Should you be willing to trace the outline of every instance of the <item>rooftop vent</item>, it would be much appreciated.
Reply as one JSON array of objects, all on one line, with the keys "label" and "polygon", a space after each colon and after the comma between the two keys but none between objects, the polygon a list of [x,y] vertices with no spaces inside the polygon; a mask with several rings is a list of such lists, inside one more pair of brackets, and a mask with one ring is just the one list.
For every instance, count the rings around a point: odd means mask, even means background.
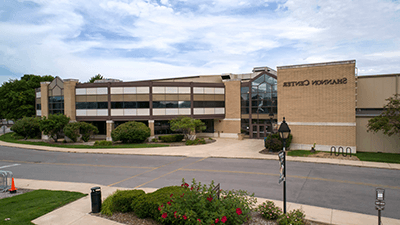
[{"label": "rooftop vent", "polygon": [[221,76],[222,80],[226,80],[231,79],[231,74],[229,73],[225,74],[222,74]]},{"label": "rooftop vent", "polygon": [[122,82],[122,80],[116,79],[115,79],[105,78],[107,79],[95,80],[94,83],[100,83],[115,82]]},{"label": "rooftop vent", "polygon": [[269,72],[271,69],[268,67],[254,67],[252,71],[253,72],[260,72],[265,71]]}]

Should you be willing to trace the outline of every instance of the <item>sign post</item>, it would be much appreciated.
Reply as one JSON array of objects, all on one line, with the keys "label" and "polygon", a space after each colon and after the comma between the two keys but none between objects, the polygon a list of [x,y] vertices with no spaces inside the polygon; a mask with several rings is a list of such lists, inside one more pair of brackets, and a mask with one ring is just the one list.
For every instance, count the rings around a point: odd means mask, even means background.
[{"label": "sign post", "polygon": [[286,153],[285,149],[286,145],[286,141],[289,137],[290,135],[290,131],[291,131],[287,124],[285,120],[285,117],[283,117],[283,120],[280,126],[278,131],[283,142],[283,150],[279,153],[280,169],[280,175],[279,182],[280,184],[283,180],[283,211],[285,215],[286,213]]}]

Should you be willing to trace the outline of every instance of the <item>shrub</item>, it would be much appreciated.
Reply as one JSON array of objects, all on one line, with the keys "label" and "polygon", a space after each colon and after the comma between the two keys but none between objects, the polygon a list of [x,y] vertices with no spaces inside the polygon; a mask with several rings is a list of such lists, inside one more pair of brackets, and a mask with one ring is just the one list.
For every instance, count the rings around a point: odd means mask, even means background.
[{"label": "shrub", "polygon": [[146,193],[142,190],[117,190],[115,193],[107,197],[104,201],[102,205],[101,213],[110,216],[115,212],[131,212],[132,210],[132,202],[137,201],[135,200]]},{"label": "shrub", "polygon": [[80,135],[79,131],[80,125],[80,123],[78,122],[72,122],[74,123],[69,123],[65,126],[63,130],[65,135],[66,136],[74,142],[76,142],[78,138]]},{"label": "shrub", "polygon": [[112,146],[112,141],[109,141],[104,140],[100,141],[95,141],[94,146]]},{"label": "shrub", "polygon": [[206,144],[206,140],[205,142],[204,138],[200,138],[200,139],[191,140],[187,140],[185,144],[186,145],[193,145]]},{"label": "shrub", "polygon": [[[265,144],[264,142],[266,148],[271,150],[274,151],[279,151],[283,149],[283,144],[281,139],[279,133],[269,135],[265,140]],[[286,150],[288,150],[290,146],[293,136],[290,134],[286,141]]]},{"label": "shrub", "polygon": [[294,210],[293,210],[286,214],[282,215],[282,217],[278,220],[278,224],[281,225],[301,225],[305,224],[305,216],[304,212],[300,209],[301,210],[298,209]]},{"label": "shrub", "polygon": [[158,139],[157,138],[153,138],[152,141],[153,142],[158,142]]},{"label": "shrub", "polygon": [[183,140],[184,136],[185,135],[176,134],[174,135],[170,135],[160,136],[159,139],[163,141],[168,143],[171,142],[181,142]]},{"label": "shrub", "polygon": [[84,122],[79,122],[80,132],[82,136],[82,140],[85,142],[89,141],[90,137],[94,134],[97,134],[99,132],[97,127],[92,124]]},{"label": "shrub", "polygon": [[258,206],[259,207],[255,210],[258,211],[261,215],[263,218],[270,220],[275,220],[279,218],[282,214],[282,210],[271,201],[267,201]]},{"label": "shrub", "polygon": [[167,224],[195,224],[199,223],[208,224],[216,224],[221,222],[227,225],[232,225],[241,224],[249,219],[252,206],[254,205],[256,201],[253,194],[249,196],[247,192],[239,190],[240,191],[221,191],[223,198],[218,199],[215,192],[213,190],[215,187],[213,181],[209,187],[205,185],[201,186],[201,183],[197,184],[194,179],[191,186],[183,181],[181,189],[183,190],[182,195],[173,195],[164,203],[159,205],[159,211],[158,216],[162,223]]},{"label": "shrub", "polygon": [[38,117],[24,117],[21,119],[16,121],[12,127],[10,129],[25,139],[36,137],[40,136],[40,118]]},{"label": "shrub", "polygon": [[135,143],[139,143],[144,142],[149,136],[150,138],[150,128],[148,127],[143,123],[139,122],[131,121],[132,122],[127,122],[120,125],[115,129],[112,131],[111,135],[114,141],[121,141],[124,143],[130,142]]},{"label": "shrub", "polygon": [[49,137],[54,139],[55,143],[59,137],[61,132],[65,126],[69,123],[70,118],[62,114],[50,114],[47,119],[45,116],[40,122],[40,128],[42,132],[46,135],[49,135]]},{"label": "shrub", "polygon": [[132,202],[132,208],[136,215],[140,218],[152,218],[158,221],[160,221],[160,214],[158,210],[158,207],[164,203],[168,202],[170,199],[171,194],[174,195],[179,195],[183,192],[182,191],[181,187],[177,186],[169,186],[157,190],[155,192],[140,196],[136,201]]}]

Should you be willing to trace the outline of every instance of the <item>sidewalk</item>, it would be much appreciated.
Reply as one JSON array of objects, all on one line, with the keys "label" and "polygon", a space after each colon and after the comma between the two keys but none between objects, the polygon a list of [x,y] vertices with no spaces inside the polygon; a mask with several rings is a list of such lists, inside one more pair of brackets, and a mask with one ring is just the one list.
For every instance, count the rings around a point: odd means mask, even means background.
[{"label": "sidewalk", "polygon": [[[271,155],[261,154],[258,152],[264,149],[263,140],[253,139],[238,140],[232,139],[216,138],[216,142],[205,145],[168,147],[148,148],[125,148],[103,149],[89,149],[65,148],[42,146],[19,144],[11,143],[0,141],[1,146],[24,148],[47,151],[51,151],[79,153],[117,154],[155,155],[162,156],[175,156],[198,157],[234,158],[247,159],[274,160],[278,160],[278,155]],[[305,157],[295,157],[287,156],[287,161],[292,161],[316,163],[322,163],[351,166],[400,170],[400,164],[386,163],[345,160],[323,158]]]},{"label": "sidewalk", "polygon": [[[57,224],[68,225],[116,225],[121,223],[116,222],[95,216],[90,215],[91,209],[90,188],[98,186],[101,187],[102,196],[102,200],[118,189],[122,190],[128,188],[109,187],[95,184],[85,183],[59,182],[35,180],[23,179],[14,179],[18,188],[40,189],[57,190],[74,191],[89,194],[85,197],[53,211],[32,221],[34,224],[43,225],[53,225]],[[369,215],[319,207],[298,204],[287,202],[287,208],[288,211],[301,208],[306,213],[306,219],[318,222],[332,224],[355,225],[376,225],[378,217]],[[400,220],[390,218],[382,217],[383,224],[400,225]],[[147,193],[155,191],[157,189],[151,188],[139,188]],[[278,207],[283,207],[283,202],[281,201],[272,200]],[[259,198],[257,204],[260,204],[269,199]]]}]

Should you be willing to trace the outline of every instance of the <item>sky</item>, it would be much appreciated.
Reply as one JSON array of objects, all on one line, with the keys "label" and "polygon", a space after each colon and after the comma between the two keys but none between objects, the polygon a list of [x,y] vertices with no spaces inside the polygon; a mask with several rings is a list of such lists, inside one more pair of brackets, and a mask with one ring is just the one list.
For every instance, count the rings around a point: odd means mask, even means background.
[{"label": "sky", "polygon": [[131,81],[201,75],[212,75],[226,73],[249,73],[254,67],[267,66],[274,69],[278,66],[348,60],[355,59],[359,75],[368,75],[394,73],[400,73],[400,0],[394,0],[35,0],[31,1],[15,0],[0,0],[0,84],[11,79],[18,79],[24,74],[49,75],[58,76],[64,79],[74,78],[86,83],[93,75],[100,74],[105,77]]}]

